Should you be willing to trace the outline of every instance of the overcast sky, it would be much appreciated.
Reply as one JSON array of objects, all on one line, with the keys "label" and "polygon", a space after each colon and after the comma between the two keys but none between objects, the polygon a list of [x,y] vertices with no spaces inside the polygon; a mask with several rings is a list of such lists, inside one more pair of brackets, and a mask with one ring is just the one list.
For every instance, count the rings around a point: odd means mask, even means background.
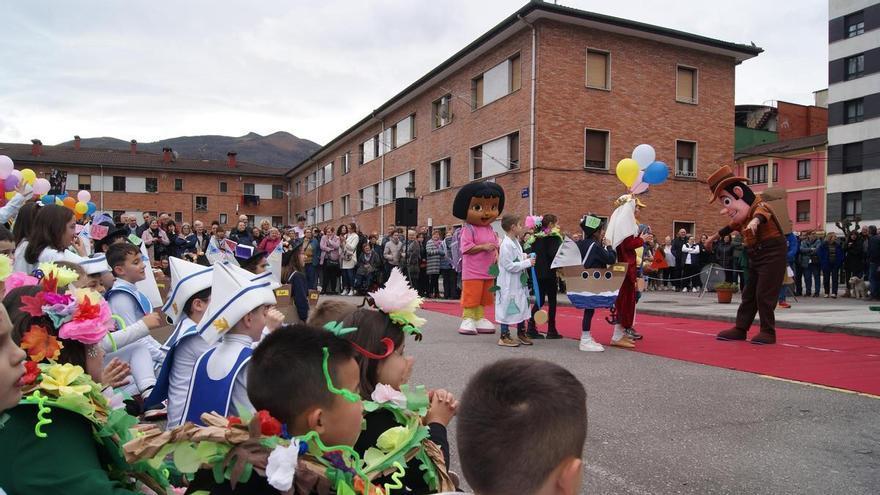
[{"label": "overcast sky", "polygon": [[[179,135],[269,133],[281,130],[324,144],[520,7],[526,0],[324,0],[194,1],[0,1],[0,142],[26,142],[35,137],[50,145],[71,139],[75,133],[85,137],[109,136],[146,142]],[[707,0],[621,1],[565,0],[564,5],[741,43],[754,42],[766,52],[736,68],[736,103],[760,103],[775,99],[811,104],[813,91],[827,87],[827,0]]]}]

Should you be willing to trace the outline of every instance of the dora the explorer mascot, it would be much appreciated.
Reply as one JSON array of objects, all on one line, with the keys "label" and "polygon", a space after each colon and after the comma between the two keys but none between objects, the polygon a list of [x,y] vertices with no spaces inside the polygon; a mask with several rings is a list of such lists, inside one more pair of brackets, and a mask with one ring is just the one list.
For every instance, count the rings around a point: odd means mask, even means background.
[{"label": "dora the explorer mascot", "polygon": [[721,214],[730,218],[730,223],[706,241],[706,248],[711,247],[712,243],[733,231],[740,231],[748,258],[748,272],[746,285],[742,292],[742,300],[738,309],[735,327],[717,334],[717,340],[744,340],[757,312],[760,318],[760,332],[751,339],[752,344],[774,344],[776,340],[774,311],[785,274],[787,245],[783,230],[774,212],[759,194],[755,194],[747,185],[747,179],[735,176],[730,167],[724,166],[709,177],[708,183],[712,193],[710,203],[720,199],[722,206]]},{"label": "dora the explorer mascot", "polygon": [[503,189],[495,183],[486,181],[466,184],[458,192],[453,203],[453,216],[466,222],[460,231],[459,246],[461,257],[461,268],[462,282],[461,305],[463,309],[463,317],[459,330],[459,334],[472,335],[479,333],[491,334],[495,332],[494,324],[484,317],[484,308],[494,306],[494,295],[490,290],[494,284],[494,275],[490,274],[490,267],[496,262],[499,246],[499,241],[491,225],[504,209],[505,196]]}]

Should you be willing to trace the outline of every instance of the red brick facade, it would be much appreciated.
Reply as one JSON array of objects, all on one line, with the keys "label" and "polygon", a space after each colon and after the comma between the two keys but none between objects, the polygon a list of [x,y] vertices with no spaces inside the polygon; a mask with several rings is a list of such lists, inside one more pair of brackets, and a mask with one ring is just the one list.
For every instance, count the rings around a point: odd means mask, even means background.
[{"label": "red brick facade", "polygon": [[778,140],[782,141],[827,133],[828,121],[828,109],[816,106],[808,106],[789,103],[780,101],[777,105],[777,124]]}]

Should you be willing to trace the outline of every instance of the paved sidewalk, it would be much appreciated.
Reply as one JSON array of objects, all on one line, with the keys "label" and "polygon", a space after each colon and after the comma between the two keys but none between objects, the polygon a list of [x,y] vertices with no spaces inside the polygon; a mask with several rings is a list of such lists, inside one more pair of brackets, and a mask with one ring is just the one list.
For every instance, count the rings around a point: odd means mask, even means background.
[{"label": "paved sidewalk", "polygon": [[[781,327],[843,333],[854,335],[880,337],[880,312],[869,311],[869,306],[876,303],[845,298],[831,299],[807,297],[794,298],[789,296],[790,309],[777,308],[775,313],[777,326]],[[637,306],[637,313],[665,316],[687,317],[734,322],[741,295],[735,294],[731,304],[718,304],[715,293],[706,292],[701,299],[698,294],[655,291],[644,292]],[[569,304],[566,297],[560,293],[560,303]]]}]

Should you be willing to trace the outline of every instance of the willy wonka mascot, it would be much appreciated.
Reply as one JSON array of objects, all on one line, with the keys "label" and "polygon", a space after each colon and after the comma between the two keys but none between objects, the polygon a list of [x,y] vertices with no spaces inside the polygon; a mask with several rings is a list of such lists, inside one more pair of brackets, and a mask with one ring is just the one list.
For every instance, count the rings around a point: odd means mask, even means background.
[{"label": "willy wonka mascot", "polygon": [[717,336],[717,340],[746,340],[748,331],[757,312],[760,318],[760,330],[750,341],[754,344],[772,344],[776,343],[775,318],[774,312],[786,269],[786,240],[780,223],[770,206],[748,187],[746,179],[735,175],[729,166],[723,166],[709,177],[708,183],[712,193],[710,203],[719,200],[722,206],[720,214],[730,218],[730,223],[707,240],[706,247],[733,231],[738,231],[742,234],[743,242],[748,258],[748,272],[746,285],[742,292],[742,297],[734,327],[720,332]]}]

